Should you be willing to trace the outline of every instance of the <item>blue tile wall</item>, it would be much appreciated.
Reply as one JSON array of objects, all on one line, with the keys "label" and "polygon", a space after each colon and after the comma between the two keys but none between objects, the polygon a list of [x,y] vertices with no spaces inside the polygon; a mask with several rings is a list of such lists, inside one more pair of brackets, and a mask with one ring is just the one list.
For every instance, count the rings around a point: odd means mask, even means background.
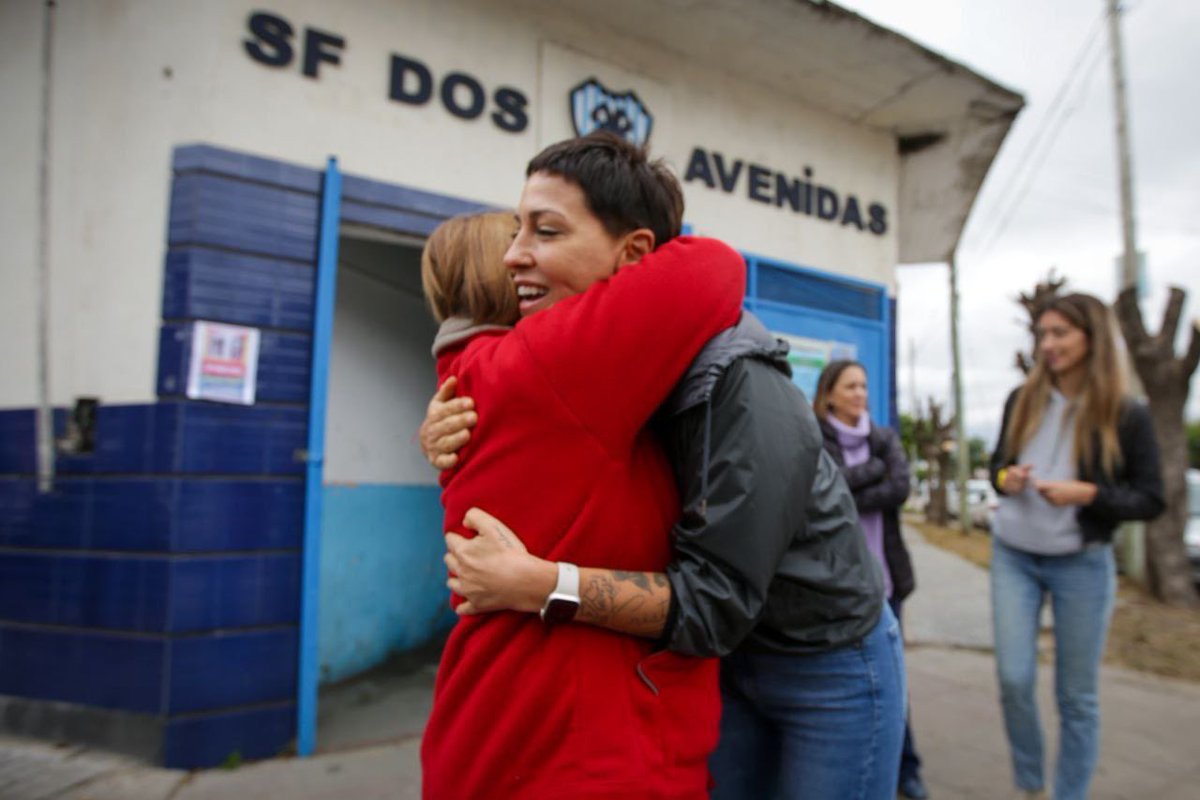
[{"label": "blue tile wall", "polygon": [[165,558],[35,552],[0,552],[0,621],[145,632],[162,632],[166,626],[168,563]]},{"label": "blue tile wall", "polygon": [[176,471],[186,473],[262,475],[302,475],[306,466],[297,458],[297,453],[307,447],[307,409],[303,407],[249,407],[190,401],[182,406],[182,425],[179,435],[181,442]]},{"label": "blue tile wall", "polygon": [[299,549],[302,543],[304,512],[304,484],[302,479],[280,479],[252,481],[218,480],[204,481],[181,479],[178,483],[178,493],[173,522],[176,527],[172,548],[180,552]]},{"label": "blue tile wall", "polygon": [[0,546],[32,542],[35,513],[34,508],[37,497],[36,479],[13,476],[0,476]]},{"label": "blue tile wall", "polygon": [[341,216],[343,222],[365,225],[417,236],[428,236],[441,221],[441,218],[385,207],[360,204],[347,200],[342,203]]},{"label": "blue tile wall", "polygon": [[[256,395],[256,402],[275,402],[306,403],[309,395],[310,353],[311,336],[263,330],[260,335]],[[191,323],[165,324],[160,331],[158,378],[158,393],[160,397],[182,398],[186,391],[189,366],[191,335]]]},{"label": "blue tile wall", "polygon": [[[165,763],[177,767],[212,766],[236,750],[246,759],[276,755],[294,733],[300,568],[304,503],[304,465],[295,456],[306,444],[310,342],[321,171],[203,145],[175,149],[159,346],[158,402],[138,405],[103,405],[98,410],[95,453],[57,456],[55,490],[43,496],[35,490],[35,415],[31,409],[0,411],[0,693],[164,716]],[[245,407],[184,400],[190,320],[209,319],[263,328],[256,406]],[[345,175],[343,221],[426,235],[443,218],[485,206]],[[66,414],[55,411],[56,432],[62,435]]]},{"label": "blue tile wall", "polygon": [[[199,172],[227,176],[315,195],[320,192],[323,171],[294,165],[248,154],[235,152],[201,144],[176,147],[174,152],[173,169],[177,175]],[[432,216],[446,217],[487,209],[486,205],[402,186],[390,184],[344,173],[342,187],[343,199],[361,203],[414,210]]]},{"label": "blue tile wall", "polygon": [[139,475],[173,473],[247,475],[302,475],[303,463],[295,459],[296,452],[306,446],[307,410],[302,407],[242,406],[212,403],[166,400],[153,405],[98,406],[94,454],[58,457],[58,472],[65,475],[104,474]]},{"label": "blue tile wall", "polygon": [[202,144],[178,146],[174,151],[173,168],[176,174],[192,172],[208,172],[242,178],[248,180],[313,194],[319,192],[323,173],[321,171],[249,154],[231,151]]},{"label": "blue tile wall", "polygon": [[164,755],[165,767],[177,769],[193,769],[219,765],[235,754],[239,759],[254,760],[274,757],[286,750],[293,737],[296,713],[294,704],[288,703],[264,707],[213,714],[193,715],[171,719],[165,727]]},{"label": "blue tile wall", "polygon": [[[59,477],[55,481],[54,491],[47,494],[33,494],[32,523],[27,531],[13,531],[10,536],[0,538],[0,543],[11,546],[154,552],[166,552],[169,548],[174,491],[169,481],[152,479]],[[35,491],[31,480],[28,489]]]},{"label": "blue tile wall", "polygon": [[298,553],[276,553],[235,556],[177,558],[94,554],[0,551],[0,621],[150,633],[181,632],[290,624],[298,620],[300,565]]},{"label": "blue tile wall", "polygon": [[444,218],[460,214],[488,210],[489,206],[410,188],[375,181],[351,175],[344,175],[342,184],[343,202],[389,207],[414,211],[430,217]]},{"label": "blue tile wall", "polygon": [[180,459],[178,434],[181,423],[181,405],[172,403],[162,403],[150,405],[105,405],[101,403],[97,409],[94,453],[76,455],[58,454],[56,461],[56,473],[62,475],[113,474],[135,475],[140,474],[160,474],[173,472]]},{"label": "blue tile wall", "polygon": [[0,410],[0,474],[35,474],[37,470],[36,457],[36,415],[33,409],[15,409],[11,410]]},{"label": "blue tile wall", "polygon": [[264,257],[203,247],[177,247],[166,255],[162,314],[164,319],[206,319],[255,326],[296,330],[308,333],[311,329],[315,269],[313,264]]},{"label": "blue tile wall", "polygon": [[168,242],[170,246],[205,245],[307,262],[315,260],[319,196],[205,173],[179,173],[173,182],[169,209]]},{"label": "blue tile wall", "polygon": [[165,641],[156,638],[20,628],[0,623],[0,693],[36,699],[66,702],[147,713],[159,713],[162,701],[162,685]]},{"label": "blue tile wall", "polygon": [[173,638],[170,642],[167,713],[173,714],[279,701],[291,701],[295,698],[298,651],[298,630],[294,627],[238,632],[217,632],[201,636]]},{"label": "blue tile wall", "polygon": [[170,631],[178,632],[277,625],[295,623],[299,620],[298,600],[300,596],[300,560],[298,552],[238,556],[177,558],[170,566]]},{"label": "blue tile wall", "polygon": [[52,494],[38,495],[34,478],[0,478],[0,547],[63,548],[86,550],[158,552],[197,552],[299,549],[303,523],[303,481],[294,477],[247,482],[231,479],[183,478],[58,477]]}]

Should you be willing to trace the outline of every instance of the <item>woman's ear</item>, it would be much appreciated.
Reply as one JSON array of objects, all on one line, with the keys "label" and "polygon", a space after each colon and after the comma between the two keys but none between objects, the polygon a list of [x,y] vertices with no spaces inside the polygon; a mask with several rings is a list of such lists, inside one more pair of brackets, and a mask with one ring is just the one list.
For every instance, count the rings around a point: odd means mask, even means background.
[{"label": "woman's ear", "polygon": [[619,254],[618,267],[624,266],[641,260],[644,256],[653,251],[656,243],[654,232],[647,228],[638,228],[626,234],[623,238]]}]

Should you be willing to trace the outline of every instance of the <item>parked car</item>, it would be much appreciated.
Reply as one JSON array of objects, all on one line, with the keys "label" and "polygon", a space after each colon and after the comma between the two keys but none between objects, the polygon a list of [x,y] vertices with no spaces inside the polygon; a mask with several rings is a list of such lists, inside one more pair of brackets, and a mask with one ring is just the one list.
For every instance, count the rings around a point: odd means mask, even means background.
[{"label": "parked car", "polygon": [[[998,495],[988,479],[968,479],[966,486],[967,491],[968,511],[972,526],[990,531],[992,527],[993,518],[998,505]],[[947,484],[946,491],[948,511],[951,517],[957,518],[959,509],[957,495],[957,484],[952,482]]]},{"label": "parked car", "polygon": [[1186,524],[1184,537],[1187,553],[1191,566],[1194,583],[1200,588],[1200,470],[1190,469],[1186,474],[1189,515]]}]

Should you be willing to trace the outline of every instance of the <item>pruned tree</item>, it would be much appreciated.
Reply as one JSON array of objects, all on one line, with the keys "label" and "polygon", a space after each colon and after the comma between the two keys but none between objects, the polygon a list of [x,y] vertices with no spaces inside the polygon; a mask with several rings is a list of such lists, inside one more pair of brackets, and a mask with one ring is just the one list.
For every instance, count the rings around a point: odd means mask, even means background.
[{"label": "pruned tree", "polygon": [[[1036,342],[1035,329],[1037,311],[1045,301],[1058,295],[1067,283],[1067,279],[1056,277],[1055,268],[1051,267],[1044,281],[1037,283],[1032,293],[1021,293],[1018,298],[1017,303],[1024,308],[1028,316],[1027,329]],[[1026,376],[1032,370],[1034,362],[1034,355],[1019,350],[1015,356],[1015,365]]]},{"label": "pruned tree", "polygon": [[935,524],[945,526],[949,521],[948,506],[946,500],[946,482],[952,476],[950,451],[947,445],[952,441],[955,424],[954,416],[944,423],[941,419],[942,406],[931,398],[928,401],[928,416],[918,415],[913,424],[913,436],[918,452],[930,466],[929,480],[930,499],[926,509],[926,519]]},{"label": "pruned tree", "polygon": [[1200,361],[1200,321],[1193,321],[1187,351],[1181,358],[1175,355],[1175,341],[1186,295],[1183,289],[1171,287],[1169,300],[1157,335],[1150,335],[1145,327],[1135,287],[1128,287],[1121,292],[1115,305],[1116,315],[1131,359],[1144,388],[1161,450],[1163,478],[1167,508],[1164,514],[1146,525],[1147,584],[1152,594],[1168,605],[1193,608],[1200,607],[1200,599],[1193,585],[1183,540],[1188,513],[1186,474],[1188,462],[1184,414],[1191,376]]}]

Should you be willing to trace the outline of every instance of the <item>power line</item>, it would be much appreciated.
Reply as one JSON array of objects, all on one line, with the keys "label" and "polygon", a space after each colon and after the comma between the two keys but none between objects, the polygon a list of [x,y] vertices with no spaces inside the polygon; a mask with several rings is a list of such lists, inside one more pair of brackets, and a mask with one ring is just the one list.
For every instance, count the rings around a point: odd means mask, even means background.
[{"label": "power line", "polygon": [[[992,205],[996,210],[994,218],[1001,220],[986,235],[981,234],[981,243],[977,249],[977,256],[986,253],[1007,227],[1028,186],[1038,173],[1037,169],[1052,149],[1054,142],[1064,123],[1074,111],[1074,107],[1064,105],[1076,84],[1076,78],[1081,74],[1088,78],[1091,72],[1090,65],[1104,50],[1092,51],[1103,29],[1105,14],[1099,14],[1033,136]],[[1086,61],[1089,69],[1080,73]],[[1043,140],[1047,143],[1039,152]],[[1088,85],[1086,79],[1079,87]],[[1025,168],[1033,163],[1032,169]]]}]

